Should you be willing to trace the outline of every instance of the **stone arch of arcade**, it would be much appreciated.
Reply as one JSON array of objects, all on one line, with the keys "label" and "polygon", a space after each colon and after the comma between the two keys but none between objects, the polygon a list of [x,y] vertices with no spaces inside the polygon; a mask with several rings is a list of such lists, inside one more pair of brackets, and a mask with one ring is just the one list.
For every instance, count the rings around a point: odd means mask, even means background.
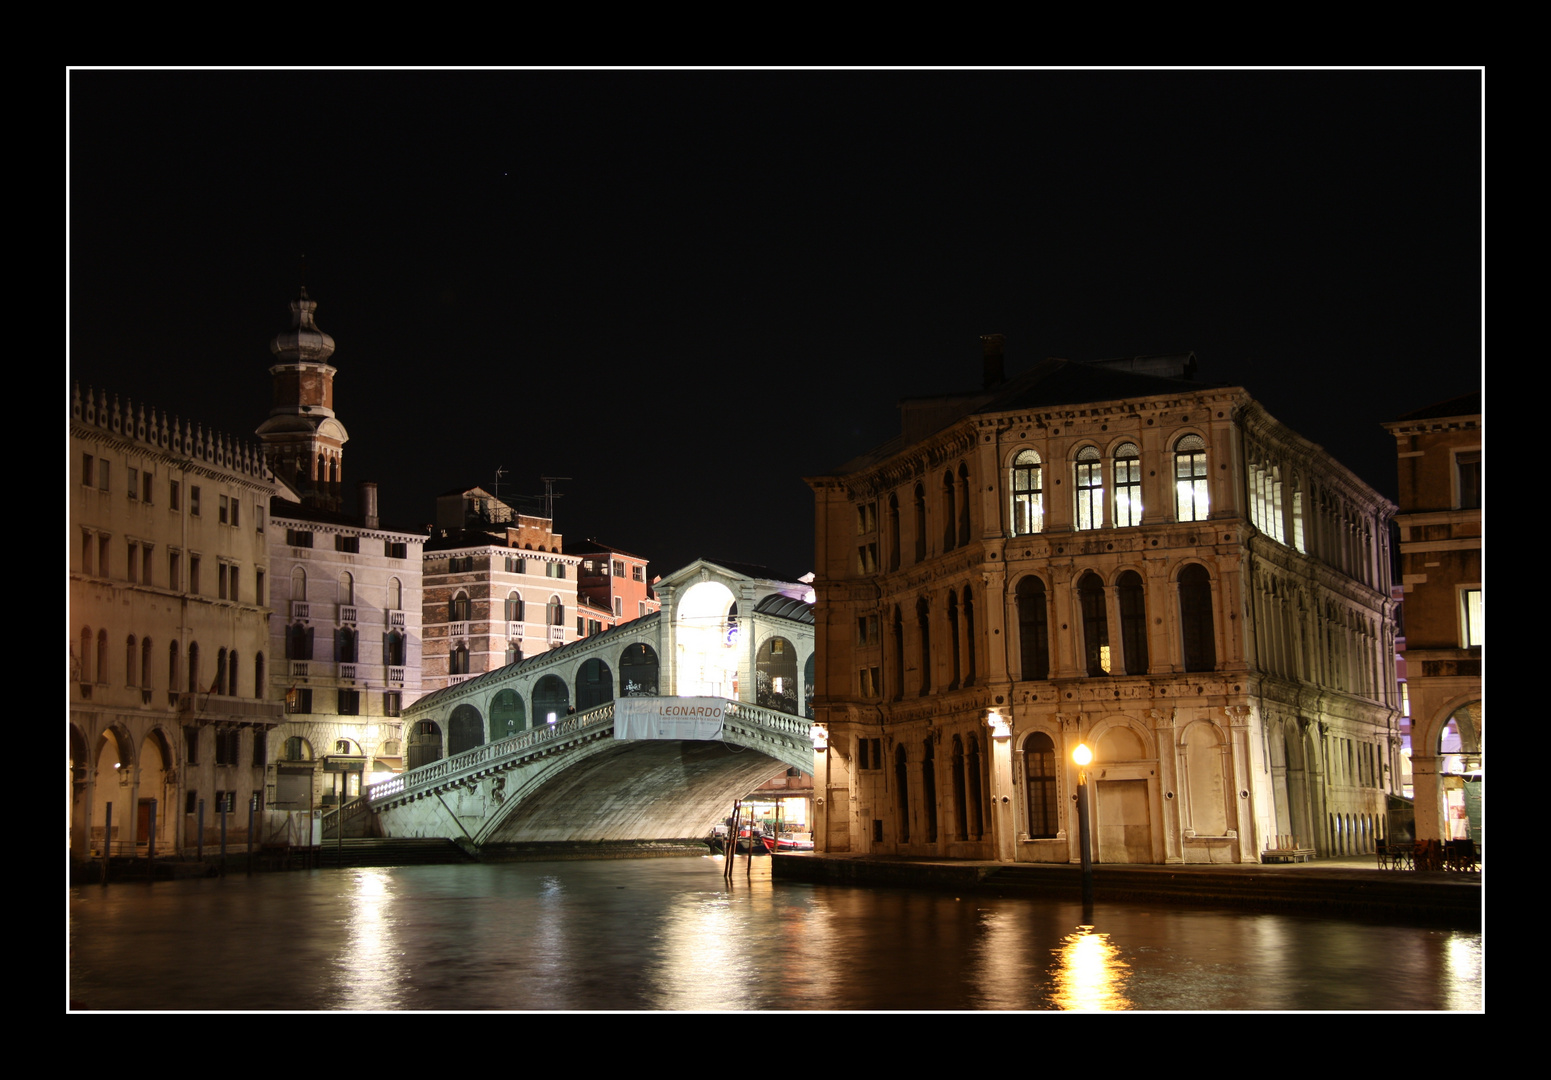
[{"label": "stone arch of arcade", "polygon": [[[731,802],[792,767],[813,773],[812,738],[803,705],[812,680],[813,630],[810,586],[751,576],[702,560],[658,582],[663,611],[427,695],[405,711],[406,730],[418,741],[409,772],[370,791],[382,831],[391,836],[442,836],[484,844],[698,837],[726,814]],[[613,717],[619,699],[658,695],[715,698],[726,712],[723,734],[718,740],[615,740]],[[758,700],[759,675],[781,679],[781,702]]]}]

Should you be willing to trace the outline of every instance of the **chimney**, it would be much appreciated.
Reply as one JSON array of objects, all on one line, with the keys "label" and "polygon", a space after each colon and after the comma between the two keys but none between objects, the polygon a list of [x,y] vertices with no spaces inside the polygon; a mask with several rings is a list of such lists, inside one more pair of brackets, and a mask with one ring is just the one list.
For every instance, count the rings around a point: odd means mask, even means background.
[{"label": "chimney", "polygon": [[981,335],[983,355],[984,378],[983,387],[989,389],[1005,381],[1004,358],[1003,352],[1005,337],[1001,334]]},{"label": "chimney", "polygon": [[379,527],[378,506],[378,494],[376,482],[359,482],[359,507],[362,520],[365,527],[374,529]]}]

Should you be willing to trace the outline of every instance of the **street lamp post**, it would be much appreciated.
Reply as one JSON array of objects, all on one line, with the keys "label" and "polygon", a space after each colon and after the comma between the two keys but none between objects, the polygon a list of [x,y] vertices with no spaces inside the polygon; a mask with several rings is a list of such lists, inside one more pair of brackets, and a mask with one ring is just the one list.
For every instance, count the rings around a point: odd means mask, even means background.
[{"label": "street lamp post", "polygon": [[1084,743],[1079,743],[1072,755],[1078,769],[1077,806],[1081,867],[1082,902],[1086,913],[1093,905],[1092,852],[1089,819],[1089,795],[1085,768],[1092,760],[1091,753]]}]

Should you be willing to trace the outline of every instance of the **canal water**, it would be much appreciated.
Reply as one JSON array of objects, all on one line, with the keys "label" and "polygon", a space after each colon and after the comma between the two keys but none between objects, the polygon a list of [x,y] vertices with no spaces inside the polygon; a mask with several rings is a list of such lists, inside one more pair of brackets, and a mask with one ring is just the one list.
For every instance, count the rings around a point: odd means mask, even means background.
[{"label": "canal water", "polygon": [[1483,944],[1481,933],[1232,910],[1124,903],[1098,904],[1085,922],[1079,903],[1041,898],[771,882],[768,858],[724,884],[720,857],[304,871],[148,884],[73,887],[69,891],[69,1002],[74,1010],[1482,1010]]}]

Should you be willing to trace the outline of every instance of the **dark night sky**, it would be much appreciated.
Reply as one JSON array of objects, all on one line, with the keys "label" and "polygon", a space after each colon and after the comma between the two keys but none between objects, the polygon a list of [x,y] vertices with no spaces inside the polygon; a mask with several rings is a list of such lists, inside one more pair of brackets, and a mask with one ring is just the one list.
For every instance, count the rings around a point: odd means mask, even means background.
[{"label": "dark night sky", "polygon": [[91,385],[248,439],[269,410],[268,339],[287,325],[303,252],[319,325],[337,340],[336,410],[348,429],[346,481],[377,480],[389,522],[429,522],[436,493],[508,474],[506,492],[539,494],[541,475],[564,476],[555,524],[570,540],[592,536],[648,557],[662,574],[701,554],[761,564],[791,576],[812,569],[812,496],[800,477],[828,471],[896,432],[898,398],[979,386],[979,334],[1005,333],[1010,375],[1049,355],[1078,360],[1195,350],[1203,381],[1242,384],[1280,418],[1394,498],[1394,449],[1380,422],[1481,384],[1481,71],[1461,71],[547,72],[72,71],[69,80],[69,384]]}]

